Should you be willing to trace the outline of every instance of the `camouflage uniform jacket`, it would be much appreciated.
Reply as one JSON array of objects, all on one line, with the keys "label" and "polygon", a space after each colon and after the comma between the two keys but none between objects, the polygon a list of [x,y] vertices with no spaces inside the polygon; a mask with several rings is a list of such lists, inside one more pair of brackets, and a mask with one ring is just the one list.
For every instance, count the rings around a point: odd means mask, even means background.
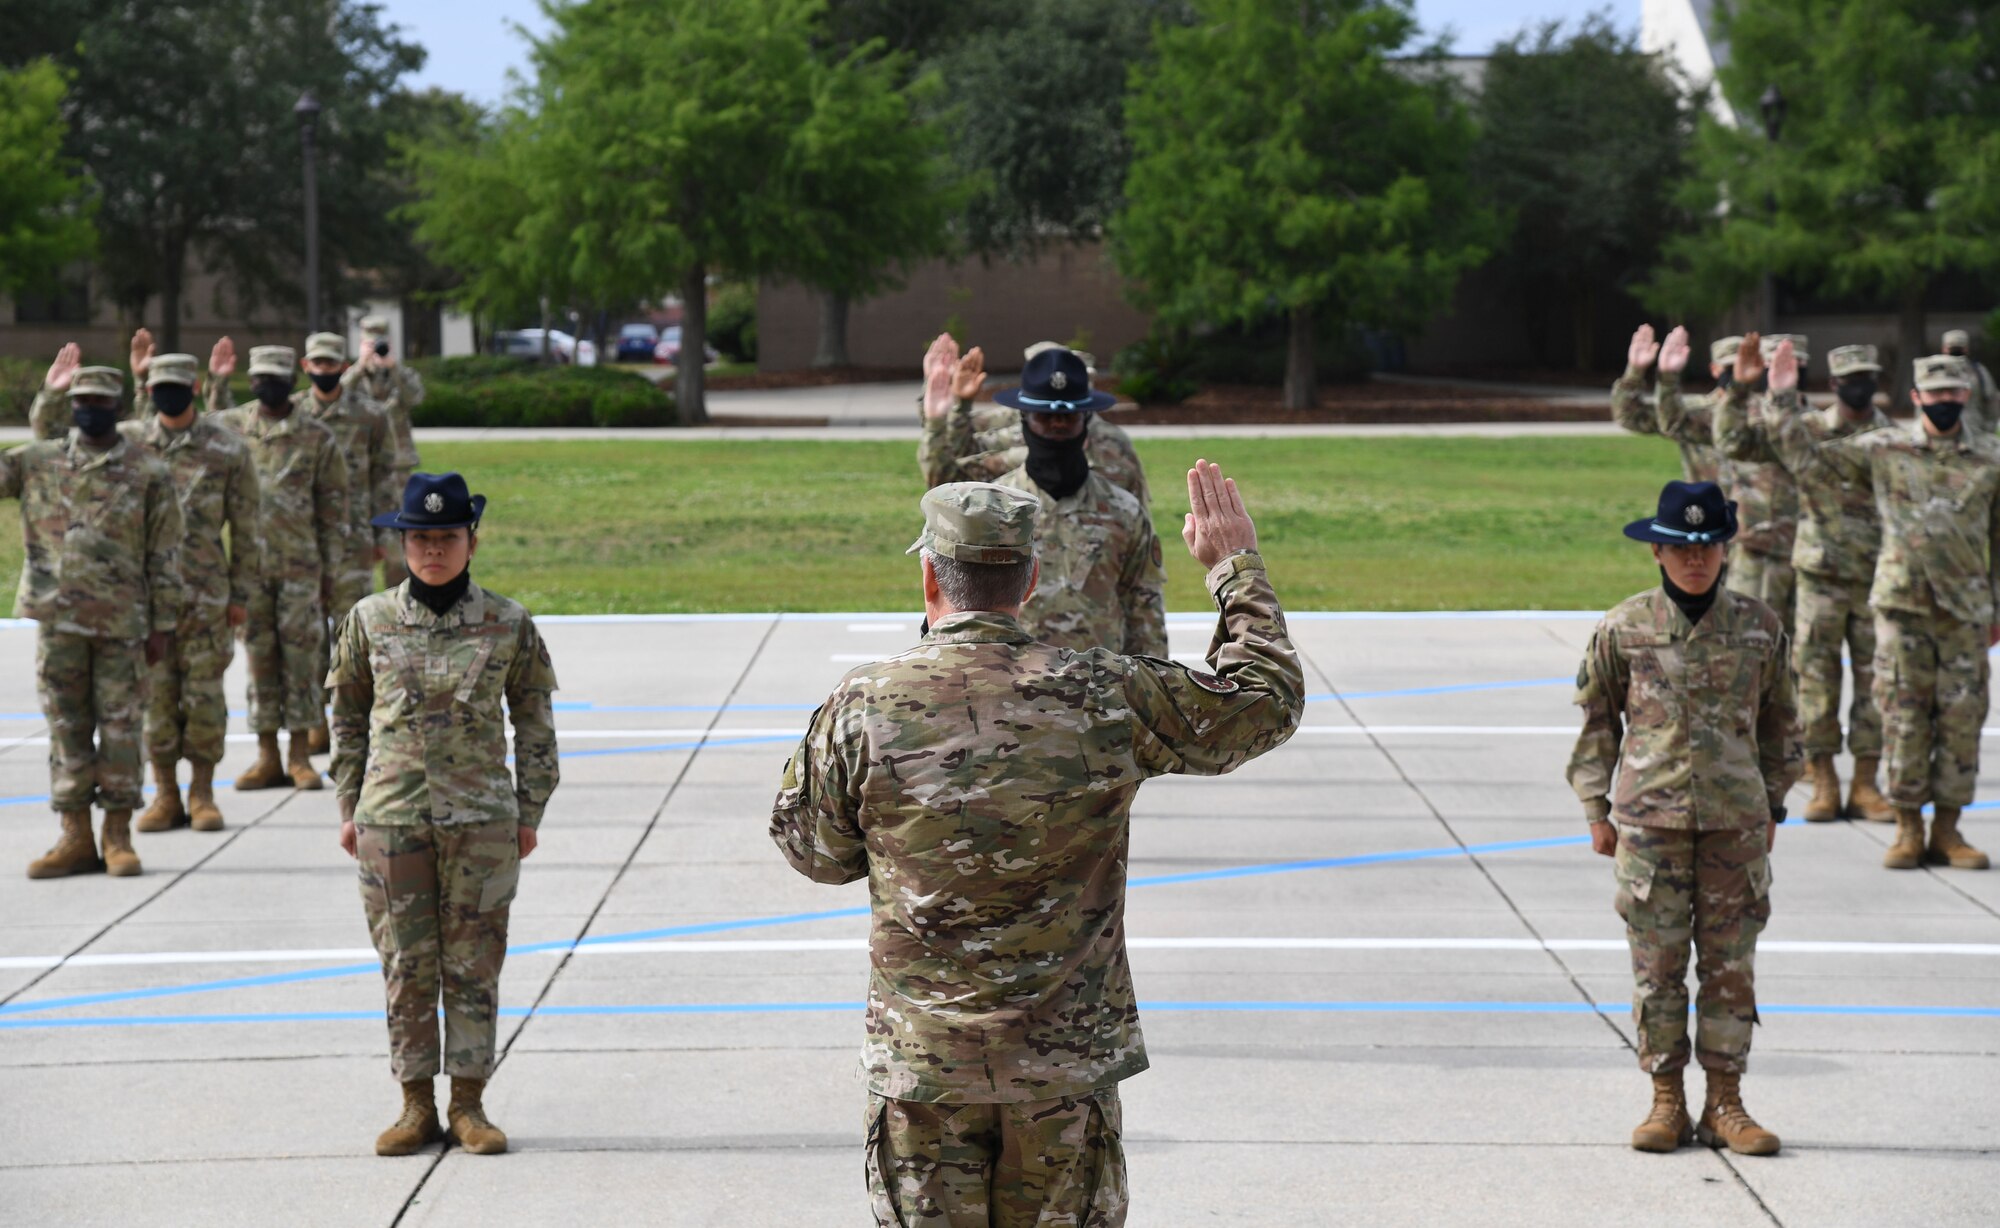
[{"label": "camouflage uniform jacket", "polygon": [[1801,480],[1840,480],[1857,482],[1871,489],[1882,528],[1882,542],[1869,599],[1871,607],[1925,614],[1940,610],[1969,624],[1993,625],[2000,602],[1993,560],[2000,555],[2000,440],[1962,426],[1954,436],[1935,439],[1923,431],[1921,423],[1837,439],[1816,440],[1801,414],[1780,417],[1770,429],[1774,446]]},{"label": "camouflage uniform jacket", "polygon": [[[1663,435],[1655,401],[1644,392],[1643,372],[1629,367],[1613,385],[1611,399],[1612,420],[1618,427],[1635,434],[1653,436]],[[1719,481],[1720,459],[1712,445],[1696,440],[1690,433],[1687,438],[1677,439],[1685,480],[1692,481]]]},{"label": "camouflage uniform jacket", "polygon": [[[183,519],[183,535],[179,553],[187,618],[209,620],[220,616],[228,604],[246,608],[261,565],[260,489],[250,449],[239,435],[211,419],[198,417],[190,427],[179,431],[167,429],[155,414],[147,420],[120,423],[120,434],[159,458],[169,469]],[[228,546],[225,551],[224,530],[228,531]]]},{"label": "camouflage uniform jacket", "polygon": [[1147,1066],[1125,946],[1123,919],[1130,808],[1141,782],[1158,774],[1222,774],[1286,741],[1303,706],[1303,674],[1260,557],[1246,552],[1223,561],[1206,578],[1222,612],[1206,675],[1166,661],[1037,644],[1020,624],[1002,614],[963,612],[941,619],[910,652],[852,671],[817,711],[785,771],[772,814],[771,836],[796,870],[817,882],[870,881],[871,969],[863,1063],[873,1093],[920,1102],[1010,1102],[1078,1095],[1136,1074]]},{"label": "camouflage uniform jacket", "polygon": [[[1718,478],[1729,498],[1737,501],[1740,530],[1736,540],[1742,549],[1789,562],[1793,553],[1798,521],[1798,492],[1792,475],[1783,465],[1732,460],[1724,457]],[[1700,397],[1684,397],[1679,390],[1679,375],[1661,372],[1657,407],[1662,433],[1679,440],[1691,439],[1709,442],[1715,440],[1714,417],[1724,397],[1714,392]]]},{"label": "camouflage uniform jacket", "polygon": [[393,367],[370,370],[357,361],[342,376],[342,387],[357,390],[382,409],[389,423],[393,443],[392,464],[401,469],[413,469],[421,459],[414,443],[411,415],[413,408],[424,400],[426,392],[421,375],[401,361]]},{"label": "camouflage uniform jacket", "polygon": [[[326,684],[333,694],[332,726],[336,751],[331,769],[339,798],[358,798],[356,820],[374,826],[476,823],[510,819],[535,829],[560,778],[551,697],[558,684],[548,651],[525,607],[474,585],[441,617],[410,595],[408,582],[358,601],[337,632]],[[515,767],[510,778],[503,698],[513,722]]]},{"label": "camouflage uniform jacket", "polygon": [[360,392],[346,389],[332,401],[321,402],[311,387],[294,394],[292,400],[294,416],[305,414],[328,428],[339,443],[347,472],[347,531],[350,547],[356,549],[368,542],[390,549],[395,534],[388,530],[376,530],[370,523],[374,515],[401,507],[402,490],[395,488],[393,472],[394,444],[386,412]]},{"label": "camouflage uniform jacket", "polygon": [[179,549],[182,536],[181,514],[168,470],[157,458],[121,439],[103,451],[84,445],[74,433],[64,441],[37,441],[0,453],[0,498],[20,499],[25,553],[17,595],[16,615],[44,622],[56,631],[130,641],[178,628],[183,600]]},{"label": "camouflage uniform jacket", "polygon": [[295,411],[282,419],[272,419],[253,406],[216,413],[215,420],[244,437],[255,462],[261,499],[262,573],[265,579],[311,580],[338,575],[347,562],[346,505],[347,470],[338,444],[328,427]]},{"label": "camouflage uniform jacket", "polygon": [[1036,495],[1044,505],[1036,527],[1036,547],[1040,570],[1037,585],[1021,613],[1021,625],[1038,641],[1074,649],[1103,647],[1129,655],[1169,656],[1164,609],[1163,550],[1148,513],[1132,496],[1095,472],[1069,497],[1058,501],[1044,492],[1022,468],[1001,476],[995,483]]},{"label": "camouflage uniform jacket", "polygon": [[[954,412],[933,427],[932,420],[924,419],[925,432],[919,448],[919,463],[927,488],[955,481],[994,481],[1025,463],[1027,454],[1019,411],[999,405],[978,405],[961,399]],[[1099,414],[1093,414],[1087,428],[1085,451],[1091,468],[1150,507],[1150,495],[1143,468],[1128,434]]]},{"label": "camouflage uniform jacket", "polygon": [[[1851,582],[1867,581],[1873,576],[1882,536],[1873,494],[1867,482],[1844,477],[1824,468],[1796,477],[1800,503],[1800,520],[1791,561],[1800,572]],[[1734,460],[1782,464],[1764,421],[1750,422],[1747,412],[1748,392],[1732,391],[1715,412],[1714,425],[1717,448]],[[1799,392],[1792,390],[1759,399],[1765,415],[1800,416],[1805,432],[1816,442],[1893,427],[1891,419],[1879,409],[1873,409],[1871,419],[1857,421],[1847,416],[1837,404],[1821,410],[1801,406]]]},{"label": "camouflage uniform jacket", "polygon": [[1758,828],[1767,823],[1803,770],[1803,753],[1788,640],[1774,611],[1757,600],[1724,589],[1699,624],[1692,624],[1661,587],[1631,597],[1607,613],[1596,627],[1580,668],[1574,702],[1584,710],[1584,722],[1566,773],[1588,816],[1641,827],[1709,831]]},{"label": "camouflage uniform jacket", "polygon": [[1973,384],[1969,391],[1963,417],[1969,428],[1980,433],[1992,433],[2000,430],[2000,390],[1991,371],[1983,364],[1967,358],[1961,359],[1973,376]]}]

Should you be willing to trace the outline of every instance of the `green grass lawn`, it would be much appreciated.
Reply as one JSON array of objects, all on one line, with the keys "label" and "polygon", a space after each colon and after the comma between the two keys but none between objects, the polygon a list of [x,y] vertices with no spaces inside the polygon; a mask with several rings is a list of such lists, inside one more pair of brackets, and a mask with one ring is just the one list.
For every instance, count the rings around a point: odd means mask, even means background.
[{"label": "green grass lawn", "polygon": [[[423,450],[426,470],[458,469],[491,501],[475,571],[481,581],[543,613],[894,610],[916,605],[916,562],[901,553],[919,532],[919,480],[910,443],[635,441],[433,443]],[[1657,580],[1645,548],[1622,537],[1623,522],[1651,511],[1661,482],[1677,475],[1677,455],[1661,441],[1635,438],[1427,439],[1144,440],[1138,446],[1154,483],[1156,522],[1167,547],[1170,610],[1206,609],[1199,571],[1178,540],[1187,464],[1201,454],[1239,478],[1281,596],[1293,609],[1601,608]],[[0,536],[0,566],[19,568],[19,536]]]}]

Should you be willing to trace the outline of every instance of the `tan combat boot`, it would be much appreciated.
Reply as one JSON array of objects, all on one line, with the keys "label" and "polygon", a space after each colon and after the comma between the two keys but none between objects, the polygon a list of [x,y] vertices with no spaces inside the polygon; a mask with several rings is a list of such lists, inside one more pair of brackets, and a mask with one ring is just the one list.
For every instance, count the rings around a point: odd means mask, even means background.
[{"label": "tan combat boot", "polygon": [[258,758],[250,768],[235,778],[234,787],[239,791],[258,790],[277,787],[287,782],[288,778],[280,759],[278,744],[278,734],[274,732],[259,732],[258,737]]},{"label": "tan combat boot", "polygon": [[374,1146],[378,1156],[406,1156],[414,1154],[424,1146],[442,1140],[443,1134],[435,1104],[432,1078],[424,1078],[402,1083],[403,1107],[400,1116],[393,1125],[379,1135]]},{"label": "tan combat boot", "polygon": [[312,764],[308,747],[310,739],[309,732],[304,730],[291,731],[286,769],[294,788],[305,790],[318,790],[323,788],[323,779],[319,771]]},{"label": "tan combat boot", "polygon": [[102,872],[105,866],[99,857],[92,830],[90,812],[86,809],[61,813],[61,834],[56,844],[42,857],[30,862],[27,876],[32,879],[49,879],[84,873]]},{"label": "tan combat boot", "polygon": [[1855,773],[1849,789],[1846,810],[1847,817],[1875,822],[1894,822],[1896,818],[1895,808],[1876,786],[1880,760],[1876,757],[1856,758]]},{"label": "tan combat boot", "polygon": [[447,1116],[452,1136],[469,1154],[490,1155],[504,1153],[508,1145],[506,1135],[489,1121],[483,1110],[482,1097],[486,1080],[453,1077],[451,1096]]},{"label": "tan combat boot", "polygon": [[1986,870],[1990,865],[1988,855],[1966,842],[1957,830],[1961,812],[1959,807],[1936,806],[1925,860],[1931,864],[1960,869]]},{"label": "tan combat boot", "polygon": [[1897,869],[1915,869],[1921,865],[1925,853],[1923,820],[1920,810],[1915,808],[1897,808],[1897,837],[1883,856],[1884,868]]},{"label": "tan combat boot", "polygon": [[1686,1106],[1682,1070],[1652,1074],[1653,1100],[1649,1116],[1632,1132],[1631,1145],[1636,1150],[1657,1153],[1669,1153],[1694,1140],[1694,1128]]},{"label": "tan combat boot", "polygon": [[131,843],[131,810],[106,810],[102,833],[102,856],[108,875],[120,877],[136,876],[141,873],[141,863]]},{"label": "tan combat boot", "polygon": [[213,785],[214,764],[191,759],[191,781],[187,796],[187,808],[193,829],[199,831],[217,831],[224,827],[223,816],[214,798]]},{"label": "tan combat boot", "polygon": [[307,748],[310,754],[325,754],[331,750],[330,731],[327,723],[323,720],[309,731],[308,744]]},{"label": "tan combat boot", "polygon": [[1809,770],[1814,792],[1804,809],[1802,818],[1810,822],[1831,821],[1841,816],[1840,786],[1832,756],[1820,755],[1810,759]]},{"label": "tan combat boot", "polygon": [[176,775],[177,759],[154,759],[152,766],[156,787],[156,796],[153,802],[140,816],[136,825],[136,831],[147,833],[165,832],[188,823],[188,814],[183,805]]},{"label": "tan combat boot", "polygon": [[1704,1144],[1715,1149],[1725,1147],[1738,1154],[1764,1156],[1776,1154],[1780,1148],[1779,1137],[1760,1126],[1747,1112],[1743,1105],[1740,1090],[1740,1074],[1709,1069],[1704,1110],[1697,1128],[1697,1135]]}]

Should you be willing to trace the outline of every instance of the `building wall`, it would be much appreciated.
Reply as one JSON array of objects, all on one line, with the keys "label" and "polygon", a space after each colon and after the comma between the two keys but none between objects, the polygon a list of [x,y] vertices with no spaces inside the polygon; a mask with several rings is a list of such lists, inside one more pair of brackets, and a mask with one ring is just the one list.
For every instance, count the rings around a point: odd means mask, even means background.
[{"label": "building wall", "polygon": [[[123,319],[108,297],[93,285],[88,322],[17,324],[15,303],[0,294],[0,356],[51,359],[62,345],[74,341],[82,347],[86,364],[123,365],[128,355],[131,331],[142,325],[161,332],[159,299],[152,299],[139,319]],[[220,277],[197,270],[190,274],[182,299],[180,349],[204,358],[214,343],[226,334],[234,340],[239,355],[247,355],[249,346],[263,344],[301,345],[305,334],[301,306],[267,307],[254,314],[237,310],[232,296],[219,295]]]},{"label": "building wall", "polygon": [[[930,341],[956,319],[963,323],[963,335],[986,350],[990,370],[1018,370],[1020,352],[1037,341],[1087,339],[1087,347],[1103,361],[1148,333],[1151,318],[1124,301],[1121,282],[1100,243],[1056,247],[1025,263],[992,262],[930,263],[915,270],[903,289],[851,306],[847,345],[855,366],[916,369]],[[759,370],[795,371],[810,366],[818,339],[819,307],[817,295],[797,285],[766,282],[759,288],[758,321]]]}]

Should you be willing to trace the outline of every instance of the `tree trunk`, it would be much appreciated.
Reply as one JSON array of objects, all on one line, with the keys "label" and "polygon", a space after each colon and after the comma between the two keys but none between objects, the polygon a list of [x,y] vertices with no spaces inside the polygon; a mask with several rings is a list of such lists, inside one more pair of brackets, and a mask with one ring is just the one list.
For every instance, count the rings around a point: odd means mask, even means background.
[{"label": "tree trunk", "polygon": [[820,292],[819,334],[816,351],[811,365],[815,368],[844,367],[851,365],[847,344],[847,330],[850,300],[846,294],[838,291],[826,290]]},{"label": "tree trunk", "polygon": [[161,327],[156,342],[156,351],[162,353],[176,353],[180,351],[181,307],[184,286],[186,259],[186,241],[170,235],[166,240],[162,256],[161,279]]},{"label": "tree trunk", "polygon": [[681,346],[677,361],[677,397],[680,423],[689,426],[705,425],[708,420],[705,404],[705,358],[707,322],[706,266],[697,261],[684,272],[681,290],[682,303]]},{"label": "tree trunk", "polygon": [[1591,370],[1594,358],[1594,327],[1596,316],[1595,292],[1590,286],[1572,286],[1571,297],[1573,361],[1575,372],[1586,373]]},{"label": "tree trunk", "polygon": [[1312,307],[1302,306],[1291,309],[1290,315],[1287,360],[1283,404],[1288,409],[1315,408],[1318,403],[1317,375],[1314,348],[1314,327]]},{"label": "tree trunk", "polygon": [[1909,390],[1914,387],[1914,361],[1932,352],[1927,343],[1925,332],[1926,319],[1924,297],[1927,286],[1923,281],[1905,287],[1899,297],[1898,348],[1893,370],[1892,406],[1907,408]]}]

